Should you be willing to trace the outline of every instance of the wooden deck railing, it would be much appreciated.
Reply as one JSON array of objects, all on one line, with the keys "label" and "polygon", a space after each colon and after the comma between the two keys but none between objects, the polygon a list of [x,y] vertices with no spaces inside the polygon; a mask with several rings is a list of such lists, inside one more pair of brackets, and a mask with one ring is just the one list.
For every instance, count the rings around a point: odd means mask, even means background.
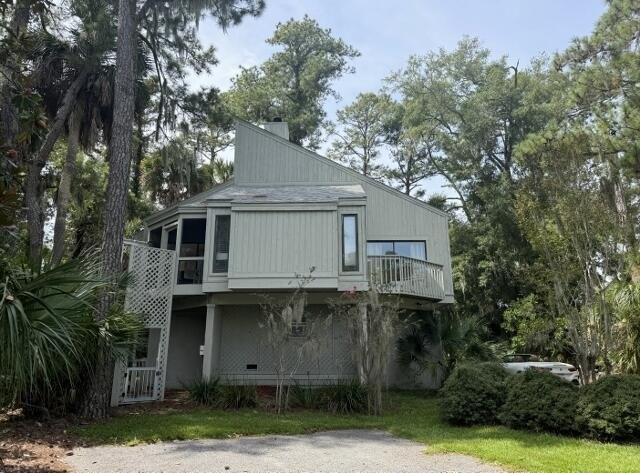
[{"label": "wooden deck railing", "polygon": [[437,300],[444,299],[444,284],[443,269],[441,265],[410,257],[393,255],[385,255],[383,256],[368,256],[368,274],[370,284],[375,285],[381,293],[398,294],[421,297]]}]

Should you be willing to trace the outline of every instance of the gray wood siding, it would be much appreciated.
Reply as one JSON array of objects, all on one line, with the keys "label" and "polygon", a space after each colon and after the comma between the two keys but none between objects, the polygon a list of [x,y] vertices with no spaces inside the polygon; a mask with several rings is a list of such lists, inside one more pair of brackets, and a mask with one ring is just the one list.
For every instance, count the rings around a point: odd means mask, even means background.
[{"label": "gray wood siding", "polygon": [[336,184],[357,182],[353,177],[338,167],[329,166],[321,161],[317,161],[310,157],[304,158],[305,150],[291,146],[265,131],[250,126],[238,121],[235,145],[234,177],[236,184],[255,184],[253,185],[312,183],[319,184],[325,183]]},{"label": "gray wood siding", "polygon": [[400,197],[396,197],[374,185],[362,182],[367,197],[366,232],[367,240],[425,240],[427,249],[427,261],[443,265],[444,276],[445,294],[449,296],[453,296],[453,288],[448,231],[448,222],[446,217],[426,210],[422,207]]},{"label": "gray wood siding", "polygon": [[308,274],[310,266],[315,266],[314,277],[337,277],[338,251],[338,240],[337,217],[335,211],[233,211],[232,222],[229,278],[246,277],[292,277],[295,273]]},{"label": "gray wood siding", "polygon": [[327,158],[323,158],[294,145],[289,144],[266,132],[251,125],[239,121],[236,139],[235,181],[239,184],[256,184],[331,183],[335,184],[356,182],[362,185],[367,195],[367,204],[366,229],[363,237],[367,240],[386,239],[427,240],[427,261],[443,265],[446,300],[452,303],[453,289],[447,216],[438,211],[411,200],[394,191],[382,188],[368,179],[338,165]]}]

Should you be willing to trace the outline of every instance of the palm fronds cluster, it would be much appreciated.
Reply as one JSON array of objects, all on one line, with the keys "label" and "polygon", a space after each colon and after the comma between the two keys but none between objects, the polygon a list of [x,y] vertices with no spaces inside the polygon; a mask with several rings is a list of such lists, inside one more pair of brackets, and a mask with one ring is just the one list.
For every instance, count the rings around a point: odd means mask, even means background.
[{"label": "palm fronds cluster", "polygon": [[13,269],[9,266],[0,270],[0,387],[0,406],[23,407],[28,410],[36,409],[67,408],[73,403],[76,393],[90,373],[100,345],[108,344],[114,356],[124,356],[135,344],[142,327],[138,318],[121,310],[113,310],[105,320],[99,322],[94,319],[94,304],[100,291],[109,290],[109,286],[98,275],[98,259],[92,256],[71,261],[39,274]]}]

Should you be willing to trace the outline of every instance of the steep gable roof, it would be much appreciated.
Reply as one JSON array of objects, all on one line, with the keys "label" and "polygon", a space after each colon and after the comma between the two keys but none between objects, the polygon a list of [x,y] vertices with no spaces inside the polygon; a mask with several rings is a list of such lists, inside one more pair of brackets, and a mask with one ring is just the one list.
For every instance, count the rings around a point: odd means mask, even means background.
[{"label": "steep gable roof", "polygon": [[234,163],[234,176],[237,184],[263,184],[301,185],[310,183],[334,185],[347,182],[363,183],[384,191],[397,198],[403,199],[438,215],[447,217],[446,213],[420,200],[405,194],[372,178],[363,175],[341,164],[282,138],[246,121],[238,119],[236,123],[236,159]]},{"label": "steep gable roof", "polygon": [[335,161],[325,157],[267,131],[247,121],[236,119],[236,131],[234,167],[234,175],[231,180],[153,214],[146,219],[147,223],[156,222],[168,217],[180,209],[196,208],[204,205],[205,200],[231,187],[256,186],[268,187],[273,186],[333,186],[363,184],[371,186],[386,192],[393,197],[402,199],[440,216],[448,217],[446,213],[420,200],[405,194],[372,178],[363,175]]}]

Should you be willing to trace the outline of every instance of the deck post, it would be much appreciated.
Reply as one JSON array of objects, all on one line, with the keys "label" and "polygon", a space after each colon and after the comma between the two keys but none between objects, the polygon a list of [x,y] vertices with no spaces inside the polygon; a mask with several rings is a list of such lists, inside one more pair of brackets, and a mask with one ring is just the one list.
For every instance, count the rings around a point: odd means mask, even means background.
[{"label": "deck post", "polygon": [[208,302],[207,307],[204,344],[202,376],[205,380],[214,379],[219,369],[220,347],[222,319],[221,306]]}]

